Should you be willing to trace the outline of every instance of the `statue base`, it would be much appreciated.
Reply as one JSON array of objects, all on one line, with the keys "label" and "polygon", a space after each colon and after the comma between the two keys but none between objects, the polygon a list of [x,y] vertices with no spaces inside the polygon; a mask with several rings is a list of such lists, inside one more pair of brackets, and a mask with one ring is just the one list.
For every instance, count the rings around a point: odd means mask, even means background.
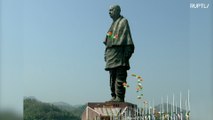
[{"label": "statue base", "polygon": [[108,102],[89,102],[87,105],[87,106],[82,115],[82,120],[124,120],[129,117],[129,118],[134,116],[137,110],[137,105],[131,103],[125,102],[116,102],[110,101]]}]

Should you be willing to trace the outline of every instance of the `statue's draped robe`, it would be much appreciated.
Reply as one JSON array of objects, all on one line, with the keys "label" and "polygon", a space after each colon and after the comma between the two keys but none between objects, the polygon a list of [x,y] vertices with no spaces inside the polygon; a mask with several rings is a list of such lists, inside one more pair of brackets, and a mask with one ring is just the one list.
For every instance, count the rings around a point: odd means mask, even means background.
[{"label": "statue's draped robe", "polygon": [[132,39],[130,30],[128,22],[124,17],[120,16],[117,20],[113,22],[110,28],[107,33],[106,39],[105,39],[104,43],[106,46],[105,53],[105,57],[106,65],[105,70],[109,70],[113,68],[121,67],[121,66],[127,69],[127,70],[130,69],[129,60],[131,56],[134,51],[134,45]]}]

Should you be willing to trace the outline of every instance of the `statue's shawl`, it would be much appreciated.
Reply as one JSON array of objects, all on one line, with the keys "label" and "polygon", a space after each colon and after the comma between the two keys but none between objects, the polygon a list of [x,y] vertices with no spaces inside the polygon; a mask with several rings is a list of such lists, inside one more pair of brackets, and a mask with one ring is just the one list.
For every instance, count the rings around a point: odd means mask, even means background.
[{"label": "statue's shawl", "polygon": [[133,45],[133,43],[130,30],[129,25],[127,19],[126,19],[122,16],[117,19],[117,20],[113,22],[110,28],[107,33],[106,38],[104,42],[104,43],[106,46],[107,47],[118,46]]}]

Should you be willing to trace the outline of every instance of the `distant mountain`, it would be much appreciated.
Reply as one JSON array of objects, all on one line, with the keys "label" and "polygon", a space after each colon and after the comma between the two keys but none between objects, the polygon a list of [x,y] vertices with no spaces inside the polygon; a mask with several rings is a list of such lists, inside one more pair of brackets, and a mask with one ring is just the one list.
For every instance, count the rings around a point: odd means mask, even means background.
[{"label": "distant mountain", "polygon": [[58,106],[73,106],[69,104],[64,102],[54,102],[51,104]]},{"label": "distant mountain", "polygon": [[[49,103],[45,103],[40,101],[36,99],[31,97],[29,98],[25,97],[24,100],[24,120],[80,120],[81,118],[81,117],[76,115],[80,114],[82,113],[75,113],[75,114],[71,111],[76,111],[74,110],[70,111],[59,108],[59,107]],[[67,105],[69,106],[68,103]]]},{"label": "distant mountain", "polygon": [[77,109],[75,107],[67,103],[63,102],[53,102],[55,103],[50,103],[57,107],[63,110],[70,111],[74,111],[72,110]]},{"label": "distant mountain", "polygon": [[63,102],[54,102],[56,103],[52,103],[52,104],[62,110],[64,110],[70,112],[76,116],[81,117],[82,114],[86,107],[86,105],[79,105],[73,106],[67,103]]}]

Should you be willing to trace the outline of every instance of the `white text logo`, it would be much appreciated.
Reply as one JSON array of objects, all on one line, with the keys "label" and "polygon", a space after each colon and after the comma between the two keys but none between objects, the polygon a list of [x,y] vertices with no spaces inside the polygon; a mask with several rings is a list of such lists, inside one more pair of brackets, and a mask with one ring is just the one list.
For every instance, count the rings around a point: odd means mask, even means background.
[{"label": "white text logo", "polygon": [[190,3],[190,8],[203,8],[205,9],[209,8],[209,4],[201,3]]}]

